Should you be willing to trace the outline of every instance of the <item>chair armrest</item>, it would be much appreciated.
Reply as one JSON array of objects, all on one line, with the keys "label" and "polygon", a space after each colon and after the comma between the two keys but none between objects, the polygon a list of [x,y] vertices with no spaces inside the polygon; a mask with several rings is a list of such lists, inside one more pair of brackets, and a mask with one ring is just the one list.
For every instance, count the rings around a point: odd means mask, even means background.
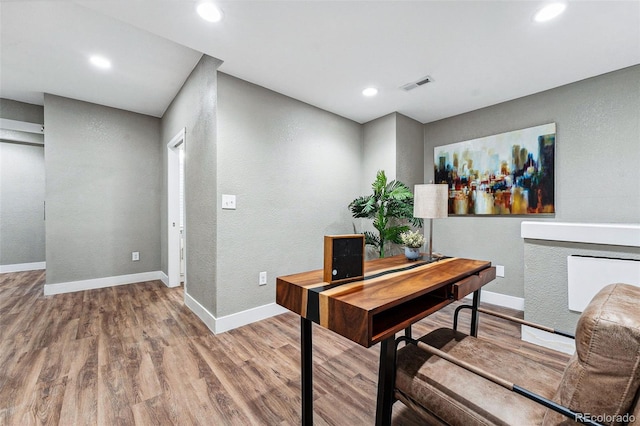
[{"label": "chair armrest", "polygon": [[483,308],[478,308],[478,311],[488,315],[490,315],[531,327],[570,338],[575,340],[575,335],[570,333],[548,327],[528,321],[515,317],[503,314]]},{"label": "chair armrest", "polygon": [[439,349],[424,342],[403,336],[397,339],[397,343],[403,341],[407,344],[413,344],[430,354],[441,358],[464,369],[496,384],[508,390],[544,406],[565,416],[576,422],[589,425],[598,426],[602,426],[600,423],[590,420],[588,416],[583,413],[576,412],[551,400],[526,389],[520,386],[486,371],[468,362],[459,359]]},{"label": "chair armrest", "polygon": [[[478,312],[514,322],[551,333],[560,335],[568,338],[575,339],[575,335],[573,334],[558,330],[545,326],[528,321],[515,317],[504,314],[479,307]],[[458,314],[461,309],[473,309],[472,305],[461,305],[456,308],[454,315],[454,322],[453,329],[457,331],[457,322]]]}]

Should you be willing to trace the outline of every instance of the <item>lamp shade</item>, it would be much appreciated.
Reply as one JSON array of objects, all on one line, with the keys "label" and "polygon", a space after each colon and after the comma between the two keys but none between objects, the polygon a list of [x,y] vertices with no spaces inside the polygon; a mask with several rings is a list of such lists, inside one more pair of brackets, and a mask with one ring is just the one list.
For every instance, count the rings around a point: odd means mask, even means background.
[{"label": "lamp shade", "polygon": [[413,216],[417,218],[444,218],[448,216],[448,184],[420,184],[414,186],[414,209]]}]

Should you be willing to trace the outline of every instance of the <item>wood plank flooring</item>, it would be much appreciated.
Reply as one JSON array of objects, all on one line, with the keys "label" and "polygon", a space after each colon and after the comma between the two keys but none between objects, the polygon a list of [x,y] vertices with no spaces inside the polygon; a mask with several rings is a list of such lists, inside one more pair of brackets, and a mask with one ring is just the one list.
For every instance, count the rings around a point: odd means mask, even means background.
[{"label": "wood plank flooring", "polygon": [[[45,271],[0,274],[0,425],[300,425],[300,377],[299,316],[288,313],[214,336],[184,304],[182,288],[169,289],[157,281],[44,297]],[[378,346],[366,349],[314,324],[314,420],[316,425],[373,425],[375,416]],[[480,335],[496,340],[505,346],[526,352],[554,367],[561,368],[569,357],[549,355],[547,350],[519,341],[519,327],[498,319],[482,317]],[[414,335],[421,335],[439,326],[450,326],[454,304],[414,326]],[[400,403],[396,403],[393,412],[393,425],[421,425],[423,421]],[[468,330],[468,314],[462,314],[461,329]]]}]

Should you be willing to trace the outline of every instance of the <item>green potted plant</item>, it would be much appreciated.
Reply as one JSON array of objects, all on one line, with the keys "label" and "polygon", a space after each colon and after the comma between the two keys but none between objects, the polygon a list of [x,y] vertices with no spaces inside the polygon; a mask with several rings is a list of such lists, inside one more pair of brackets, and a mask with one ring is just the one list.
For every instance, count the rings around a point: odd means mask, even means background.
[{"label": "green potted plant", "polygon": [[416,231],[409,230],[400,234],[400,239],[402,243],[405,247],[405,256],[410,260],[417,260],[420,256],[420,249],[423,245],[425,241],[424,235]]},{"label": "green potted plant", "polygon": [[401,244],[400,234],[410,230],[410,225],[416,227],[422,227],[422,219],[413,217],[413,192],[402,182],[395,180],[388,182],[384,170],[379,170],[372,185],[373,193],[369,195],[358,197],[348,205],[354,218],[365,218],[373,220],[373,225],[378,234],[368,231],[364,232],[366,244],[375,247],[378,252],[380,258],[385,257],[385,243]]}]

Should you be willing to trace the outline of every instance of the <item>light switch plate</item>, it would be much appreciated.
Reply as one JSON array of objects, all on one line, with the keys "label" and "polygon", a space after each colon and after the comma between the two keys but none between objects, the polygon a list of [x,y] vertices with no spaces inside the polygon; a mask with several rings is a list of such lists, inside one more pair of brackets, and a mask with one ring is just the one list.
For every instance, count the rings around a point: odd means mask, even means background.
[{"label": "light switch plate", "polygon": [[505,269],[503,265],[496,265],[496,276],[499,277],[504,277],[505,271]]},{"label": "light switch plate", "polygon": [[236,209],[236,195],[222,194],[222,209]]}]

